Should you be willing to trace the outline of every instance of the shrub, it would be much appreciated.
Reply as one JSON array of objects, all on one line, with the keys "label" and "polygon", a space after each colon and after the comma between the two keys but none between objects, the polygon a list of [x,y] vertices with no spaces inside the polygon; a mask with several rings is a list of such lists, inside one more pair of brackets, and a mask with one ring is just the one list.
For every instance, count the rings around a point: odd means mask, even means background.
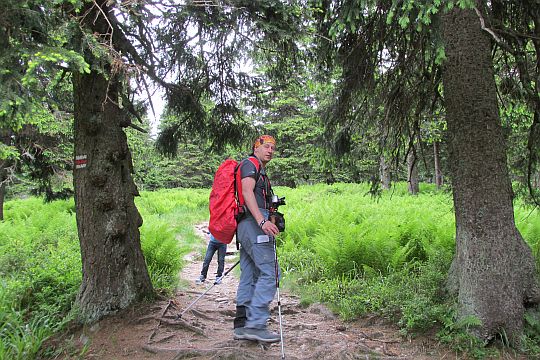
[{"label": "shrub", "polygon": [[[5,220],[0,223],[0,311],[0,358],[19,359],[31,359],[35,357],[43,341],[75,316],[72,308],[81,282],[81,265],[80,250],[75,220],[73,200],[54,201],[46,204],[39,198],[8,201],[5,206],[6,214]],[[193,230],[193,224],[207,218],[208,190],[169,190],[152,193],[144,193],[137,202],[144,221],[141,231],[141,244],[154,287],[171,291],[177,285],[179,270],[183,264],[182,256],[190,250],[197,239]]]}]

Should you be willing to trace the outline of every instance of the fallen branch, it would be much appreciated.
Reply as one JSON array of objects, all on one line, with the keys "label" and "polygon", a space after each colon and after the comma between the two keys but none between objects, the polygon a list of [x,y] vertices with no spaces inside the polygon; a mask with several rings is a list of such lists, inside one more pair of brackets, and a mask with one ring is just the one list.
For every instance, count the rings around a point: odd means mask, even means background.
[{"label": "fallen branch", "polygon": [[166,306],[163,310],[161,314],[161,318],[157,319],[159,321],[158,322],[155,328],[154,328],[147,341],[147,344],[151,343],[152,340],[156,333],[162,322],[162,320],[165,314],[171,306],[174,307],[176,307],[175,303],[173,301],[169,300]]},{"label": "fallen branch", "polygon": [[162,312],[161,317],[163,318],[165,314],[171,306],[174,306],[173,302],[170,300],[169,299],[167,306],[165,308]]},{"label": "fallen branch", "polygon": [[191,290],[188,290],[184,292],[187,293],[194,294],[196,295],[200,295],[200,292]]}]

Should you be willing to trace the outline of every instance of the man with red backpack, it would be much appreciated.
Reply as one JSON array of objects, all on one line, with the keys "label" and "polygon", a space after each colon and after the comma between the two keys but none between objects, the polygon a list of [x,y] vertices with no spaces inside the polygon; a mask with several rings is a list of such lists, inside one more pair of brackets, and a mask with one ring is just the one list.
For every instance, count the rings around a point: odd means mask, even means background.
[{"label": "man with red backpack", "polygon": [[274,249],[275,236],[279,234],[279,228],[269,220],[269,212],[273,195],[269,180],[266,173],[265,166],[272,158],[275,150],[276,142],[272,136],[262,135],[254,142],[252,155],[259,163],[259,168],[253,163],[253,159],[244,159],[239,166],[242,190],[242,194],[246,207],[244,216],[238,221],[237,235],[240,245],[240,258],[241,274],[237,294],[237,311],[234,323],[234,338],[252,340],[271,343],[280,341],[280,335],[268,331],[266,324],[270,316],[269,305],[276,293],[276,267]]}]

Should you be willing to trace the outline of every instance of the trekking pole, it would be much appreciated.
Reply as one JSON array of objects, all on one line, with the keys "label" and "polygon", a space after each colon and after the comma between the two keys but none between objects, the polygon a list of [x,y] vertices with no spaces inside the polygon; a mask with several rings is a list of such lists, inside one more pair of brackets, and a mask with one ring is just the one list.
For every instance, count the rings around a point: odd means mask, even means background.
[{"label": "trekking pole", "polygon": [[221,277],[217,278],[216,279],[212,285],[207,289],[195,300],[185,309],[181,312],[182,313],[177,314],[176,318],[177,320],[182,318],[183,314],[186,312],[196,303],[217,284],[221,283],[222,279],[233,269],[238,265],[240,261],[237,261],[234,265],[225,272]]},{"label": "trekking pole", "polygon": [[274,237],[274,246],[275,274],[276,282],[277,296],[278,308],[279,322],[280,332],[281,354],[281,359],[285,359],[284,345],[283,332],[282,324],[281,303],[280,295],[279,280],[279,271],[278,266],[276,238]]}]

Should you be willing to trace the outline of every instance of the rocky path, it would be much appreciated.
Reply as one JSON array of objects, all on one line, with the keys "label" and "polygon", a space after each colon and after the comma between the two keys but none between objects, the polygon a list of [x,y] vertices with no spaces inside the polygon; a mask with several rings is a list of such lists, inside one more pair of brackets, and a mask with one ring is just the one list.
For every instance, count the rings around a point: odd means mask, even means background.
[{"label": "rocky path", "polygon": [[[194,281],[199,276],[202,260],[197,252],[186,257],[187,263],[181,274],[181,284],[176,296],[132,309],[120,315],[108,318],[89,328],[82,329],[76,336],[79,343],[87,343],[88,348],[83,359],[156,359],[160,360],[187,359],[281,359],[283,354],[285,359],[440,359],[445,357],[439,350],[417,340],[413,342],[403,340],[394,327],[380,322],[377,316],[350,323],[342,322],[323,306],[318,304],[303,308],[299,303],[299,298],[281,290],[282,329],[284,338],[283,350],[280,343],[267,345],[245,340],[233,340],[232,327],[235,308],[235,299],[239,269],[235,269],[226,276],[221,284],[210,287],[213,283],[196,285]],[[269,329],[279,333],[279,321],[277,303],[273,302]],[[205,248],[208,235],[204,224],[196,228],[203,239],[200,246]],[[214,257],[209,270],[209,280],[213,279],[217,263]],[[237,257],[233,255],[226,258],[226,270],[236,262]],[[195,304],[189,307],[197,298],[201,298]],[[229,251],[235,247],[231,244]],[[456,356],[448,354],[448,358]]]}]

